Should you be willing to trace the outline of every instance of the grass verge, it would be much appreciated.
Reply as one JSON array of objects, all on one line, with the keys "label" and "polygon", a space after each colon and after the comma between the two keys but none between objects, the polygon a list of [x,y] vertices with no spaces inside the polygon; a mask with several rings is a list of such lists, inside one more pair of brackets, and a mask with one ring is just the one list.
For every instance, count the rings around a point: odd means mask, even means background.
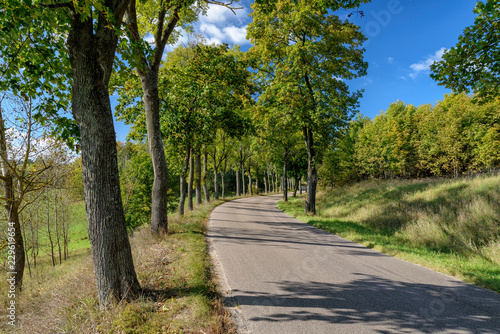
[{"label": "grass verge", "polygon": [[280,202],[278,208],[306,223],[377,250],[458,278],[471,283],[500,293],[500,175],[486,177],[466,178],[454,180],[432,179],[407,181],[381,180],[363,182],[350,186],[319,192],[317,196],[317,214],[313,216],[303,214],[305,197],[291,198],[288,203]]},{"label": "grass verge", "polygon": [[[81,333],[235,333],[235,329],[220,299],[211,276],[210,263],[205,236],[206,222],[212,209],[225,201],[219,200],[198,207],[181,218],[169,217],[169,235],[162,237],[154,237],[149,233],[149,225],[138,229],[130,239],[137,274],[144,293],[140,298],[131,302],[119,304],[102,311],[98,305],[92,261],[89,250],[84,249],[72,252],[69,260],[56,267],[37,268],[38,272],[36,279],[26,279],[24,293],[18,298],[17,319],[17,327],[11,332],[20,333],[54,333],[58,332]],[[0,332],[10,330],[4,321],[0,325]]]}]

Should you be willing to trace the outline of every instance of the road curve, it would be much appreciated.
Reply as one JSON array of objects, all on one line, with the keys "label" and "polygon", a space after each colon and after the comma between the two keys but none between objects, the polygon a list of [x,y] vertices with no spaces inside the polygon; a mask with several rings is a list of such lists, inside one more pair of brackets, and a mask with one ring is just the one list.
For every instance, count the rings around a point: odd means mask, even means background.
[{"label": "road curve", "polygon": [[496,293],[467,284],[450,277],[386,255],[305,224],[279,211],[276,207],[280,195],[240,199],[226,203],[216,208],[211,215],[207,236],[223,294],[239,325],[238,332],[259,334],[366,333],[500,333],[500,295]]}]

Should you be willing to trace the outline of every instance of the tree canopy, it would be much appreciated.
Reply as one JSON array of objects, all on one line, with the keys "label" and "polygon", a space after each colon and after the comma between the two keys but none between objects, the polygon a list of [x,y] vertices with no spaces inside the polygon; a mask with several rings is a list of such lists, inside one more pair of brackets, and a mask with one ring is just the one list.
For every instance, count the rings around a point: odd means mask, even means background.
[{"label": "tree canopy", "polygon": [[431,77],[453,91],[469,93],[471,91],[477,94],[477,101],[488,102],[499,96],[500,89],[500,4],[495,0],[478,1],[474,11],[477,15],[474,24],[466,28],[455,46],[443,53],[443,60],[431,65],[432,72]]}]

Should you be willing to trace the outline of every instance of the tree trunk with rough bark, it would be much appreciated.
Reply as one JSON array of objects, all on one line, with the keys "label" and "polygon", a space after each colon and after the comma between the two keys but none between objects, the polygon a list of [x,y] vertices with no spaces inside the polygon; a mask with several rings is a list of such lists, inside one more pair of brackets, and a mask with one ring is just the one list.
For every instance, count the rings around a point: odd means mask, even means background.
[{"label": "tree trunk with rough bark", "polygon": [[307,198],[305,202],[305,214],[315,214],[316,212],[315,206],[316,202],[317,175],[315,150],[313,146],[314,144],[312,130],[311,128],[303,127],[304,138],[305,142],[308,156],[307,194]]},{"label": "tree trunk with rough bark", "polygon": [[151,215],[151,229],[153,233],[160,234],[168,233],[168,219],[167,215],[168,211],[168,168],[165,156],[160,126],[158,80],[158,72],[150,70],[146,73],[138,70],[143,90],[143,99],[145,107],[149,151],[152,161],[154,174],[153,179]]},{"label": "tree trunk with rough bark", "polygon": [[181,172],[180,175],[180,196],[179,200],[178,213],[179,217],[184,215],[185,213],[186,188],[186,177],[188,172],[190,156],[190,144],[186,145],[186,151]]},{"label": "tree trunk with rough bark", "polygon": [[201,163],[201,156],[198,152],[195,156],[196,173],[195,184],[195,190],[196,202],[197,206],[202,204],[201,191],[201,182],[202,178]]},{"label": "tree trunk with rough bark", "polygon": [[240,184],[239,169],[236,169],[235,173],[236,175],[236,196],[240,196],[241,195],[240,188]]},{"label": "tree trunk with rough bark", "polygon": [[266,194],[268,193],[267,180],[266,181],[267,170],[264,174],[264,180],[263,178],[264,184],[264,193]]},{"label": "tree trunk with rough bark", "polygon": [[193,154],[192,150],[191,150],[189,162],[189,176],[187,197],[188,201],[188,210],[192,212],[194,208],[193,203],[193,194],[194,174],[194,161]]},{"label": "tree trunk with rough bark", "polygon": [[218,168],[216,156],[216,154],[217,152],[215,148],[214,153],[213,159],[214,169],[214,197],[217,201],[219,198],[219,194],[218,175]]},{"label": "tree trunk with rough bark", "polygon": [[16,188],[12,172],[8,165],[9,157],[7,150],[6,130],[2,110],[0,105],[0,180],[3,184],[3,205],[7,213],[7,228],[6,232],[7,244],[7,271],[9,274],[8,280],[9,286],[13,283],[16,291],[21,291],[22,289],[25,266],[25,260],[24,241],[21,228],[19,216],[19,201],[16,195]]},{"label": "tree trunk with rough bark", "polygon": [[206,203],[210,202],[209,190],[208,189],[207,183],[208,167],[208,153],[205,148],[203,160],[203,165],[202,184],[204,194],[204,198],[205,202]]},{"label": "tree trunk with rough bark", "polygon": [[[148,57],[143,50],[135,49],[136,56],[139,56],[141,60],[136,67],[141,82],[143,93],[143,100],[145,108],[147,132],[149,149],[152,161],[154,174],[153,179],[151,217],[151,229],[154,234],[163,234],[168,232],[168,168],[164,151],[160,123],[160,102],[158,88],[158,78],[163,52],[166,44],[179,19],[180,6],[174,8],[174,12],[168,24],[165,24],[165,12],[161,11],[157,19],[158,30],[154,37],[156,49],[153,54]],[[127,25],[133,32],[132,36],[136,37],[136,42],[139,42],[139,31],[137,19],[136,4],[136,0],[131,0],[127,9],[126,16]]]},{"label": "tree trunk with rough bark", "polygon": [[[80,130],[80,139],[85,200],[88,224],[88,232],[92,250],[99,301],[104,305],[113,300],[117,300],[136,295],[140,289],[133,262],[126,226],[121,197],[117,161],[116,138],[109,96],[108,85],[118,39],[113,28],[109,28],[105,16],[100,16],[97,24],[90,18],[82,19],[81,15],[73,10],[71,14],[71,28],[67,42],[72,70],[73,83],[72,94],[72,111]],[[128,1],[116,2],[116,7],[112,8],[115,20],[120,23]]]},{"label": "tree trunk with rough bark", "polygon": [[285,202],[288,201],[288,183],[287,172],[288,172],[287,168],[289,149],[287,148],[285,148],[283,159],[283,199]]}]

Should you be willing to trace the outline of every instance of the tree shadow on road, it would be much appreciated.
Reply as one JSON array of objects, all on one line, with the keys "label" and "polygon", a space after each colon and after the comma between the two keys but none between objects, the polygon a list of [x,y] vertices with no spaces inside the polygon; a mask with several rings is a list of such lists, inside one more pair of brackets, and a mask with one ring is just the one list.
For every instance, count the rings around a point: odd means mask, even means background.
[{"label": "tree shadow on road", "polygon": [[279,289],[280,293],[276,294],[233,290],[229,301],[232,305],[249,306],[269,306],[258,316],[254,316],[248,320],[260,322],[319,321],[333,324],[364,324],[369,327],[371,332],[382,333],[395,333],[412,332],[433,333],[446,331],[453,333],[459,332],[472,333],[498,333],[500,326],[500,297],[491,292],[467,285],[460,285],[453,287],[445,287],[436,285],[399,282],[362,274],[355,274],[357,278],[345,284],[335,284],[319,282],[301,282],[289,281],[273,282]]}]

